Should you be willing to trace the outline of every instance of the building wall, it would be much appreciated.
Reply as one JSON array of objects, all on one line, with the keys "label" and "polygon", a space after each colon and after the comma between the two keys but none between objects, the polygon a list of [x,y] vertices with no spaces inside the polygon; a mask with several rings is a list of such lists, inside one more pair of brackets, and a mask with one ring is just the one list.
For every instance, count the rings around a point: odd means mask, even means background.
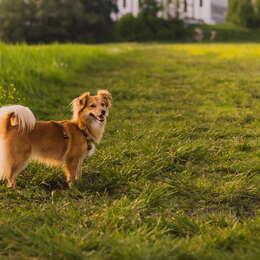
[{"label": "building wall", "polygon": [[211,0],[194,0],[195,4],[194,11],[194,15],[195,19],[199,20],[206,23],[211,23]]},{"label": "building wall", "polygon": [[[228,4],[228,0],[180,0],[179,10],[178,11],[180,18],[185,20],[189,23],[195,23],[199,22],[204,23],[213,24],[221,22],[224,22],[225,18],[225,14]],[[136,16],[139,11],[139,0],[117,0],[119,12],[117,14],[113,14],[112,17],[115,20],[128,13],[131,13]],[[166,0],[157,0],[160,2],[166,7],[158,15],[165,18],[171,17],[175,17],[177,12],[177,7],[174,1]]]},{"label": "building wall", "polygon": [[138,14],[139,10],[139,0],[117,0],[118,10],[119,10],[117,14],[112,14],[112,18],[116,20],[117,19],[118,19],[122,16],[128,13],[131,13],[136,16]]},{"label": "building wall", "polygon": [[226,10],[227,12],[228,4],[228,0],[187,0],[190,9],[189,10],[184,18],[192,20],[191,17],[196,21],[203,22],[209,24],[221,23],[225,22]]},{"label": "building wall", "polygon": [[228,4],[228,0],[211,0],[211,18],[213,23],[223,23],[225,21],[227,10]]}]

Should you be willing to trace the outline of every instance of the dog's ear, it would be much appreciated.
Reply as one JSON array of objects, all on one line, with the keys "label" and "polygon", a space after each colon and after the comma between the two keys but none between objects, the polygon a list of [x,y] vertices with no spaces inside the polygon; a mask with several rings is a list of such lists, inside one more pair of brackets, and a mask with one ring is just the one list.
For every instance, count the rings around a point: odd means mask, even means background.
[{"label": "dog's ear", "polygon": [[87,105],[90,95],[90,93],[88,92],[83,93],[81,96],[80,96],[74,99],[71,104],[72,104],[73,115],[73,119],[77,120],[79,116],[79,114]]},{"label": "dog's ear", "polygon": [[97,95],[101,96],[105,103],[106,103],[107,107],[110,107],[112,103],[112,96],[108,90],[98,90]]},{"label": "dog's ear", "polygon": [[83,93],[81,96],[80,96],[76,98],[72,101],[73,110],[74,112],[78,112],[84,109],[87,105],[90,95],[90,93],[88,92]]}]

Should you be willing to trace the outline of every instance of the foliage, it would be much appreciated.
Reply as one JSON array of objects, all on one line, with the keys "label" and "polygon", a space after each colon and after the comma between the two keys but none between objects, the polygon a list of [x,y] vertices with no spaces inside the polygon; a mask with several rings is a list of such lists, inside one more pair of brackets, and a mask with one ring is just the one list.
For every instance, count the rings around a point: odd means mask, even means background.
[{"label": "foliage", "polygon": [[232,43],[237,42],[237,43],[242,42],[260,42],[260,29],[258,28],[251,28],[243,27],[235,25],[232,23],[227,23],[225,24],[221,24],[211,25],[203,24],[197,25],[199,24],[190,25],[190,26],[186,28],[185,34],[185,38],[190,41],[194,41],[194,31],[197,27],[202,29],[204,34],[204,38],[203,42],[212,42],[210,39],[212,31],[216,32],[216,37],[213,42],[228,42]]},{"label": "foliage", "polygon": [[229,0],[229,6],[228,13],[227,17],[228,21],[233,22],[234,24],[243,26],[251,28],[256,26],[257,24],[257,17],[260,10],[259,7],[259,2],[248,0]]},{"label": "foliage", "polygon": [[82,45],[16,46],[0,45],[0,85],[6,86],[13,82],[21,94],[27,97],[25,105],[33,109],[39,119],[59,119],[70,118],[71,113],[69,104],[73,98],[84,91],[95,93],[97,89],[106,88],[112,92],[114,100],[104,138],[95,155],[84,164],[82,179],[70,190],[66,189],[65,179],[60,170],[33,163],[18,177],[18,189],[13,191],[0,184],[0,258],[25,259],[183,259],[258,259],[259,251],[259,136],[259,114],[260,108],[259,69],[260,47],[256,44],[173,44],[122,44],[118,45],[86,46]]},{"label": "foliage", "polygon": [[140,0],[140,13],[145,16],[157,16],[159,11],[163,10],[162,9],[162,7],[158,1],[154,0]]},{"label": "foliage", "polygon": [[6,87],[4,87],[0,85],[0,106],[11,104],[17,104],[23,102],[24,102],[24,100],[13,84],[11,84]]},{"label": "foliage", "polygon": [[[140,0],[141,10],[137,18],[128,13],[115,23],[111,19],[111,12],[116,12],[117,10],[114,0],[48,0],[44,1],[40,0],[2,0],[0,3],[0,39],[9,42],[27,42],[31,43],[52,42],[93,42],[118,41],[194,41],[194,31],[195,27],[210,28],[210,26],[204,25],[184,25],[183,21],[178,19],[169,17],[169,20],[163,19],[161,15],[162,7],[156,0]],[[212,29],[217,31],[216,41],[236,41],[244,40],[248,41],[252,40],[259,41],[259,30],[253,31],[247,31],[240,27],[260,27],[260,0],[249,1],[245,0],[229,0],[228,20],[237,26],[232,27],[228,24],[224,26],[220,25],[221,29],[212,27]],[[205,40],[209,40],[211,32],[206,29],[206,35]],[[182,1],[175,0],[175,4],[180,4]],[[166,1],[163,5],[171,3]]]},{"label": "foliage", "polygon": [[119,40],[130,41],[135,41],[136,39],[135,33],[136,23],[136,18],[131,14],[127,14],[123,16],[122,16],[118,22],[116,24],[116,30],[117,36]]},{"label": "foliage", "polygon": [[0,3],[0,35],[2,39],[6,41],[17,42],[25,41],[28,42],[48,42],[59,41],[63,42],[67,41],[84,42],[99,42],[111,39],[112,29],[112,21],[110,15],[112,11],[116,11],[116,7],[113,0],[73,0],[48,0],[44,1],[32,0],[20,1],[22,0],[2,0]]},{"label": "foliage", "polygon": [[9,0],[2,0],[0,3],[0,37],[5,40],[12,41],[24,41],[27,39],[27,35],[30,34],[28,30],[34,15],[36,11],[36,6],[34,2],[30,0],[31,1]]},{"label": "foliage", "polygon": [[137,17],[132,16],[134,15],[128,14],[122,16],[116,24],[116,34],[118,39],[122,41],[164,41],[181,40],[185,39],[186,31],[184,27],[184,23],[180,20],[171,18],[167,20],[161,17],[158,13],[162,10],[162,6],[155,0],[140,0],[140,11]]},{"label": "foliage", "polygon": [[260,0],[254,0],[254,7],[255,13],[256,25],[259,29],[260,25]]},{"label": "foliage", "polygon": [[48,0],[44,1],[32,0],[23,1],[19,0],[4,0],[0,2],[0,38],[5,41],[16,42],[25,42],[34,43],[59,41],[60,42],[100,42],[112,40],[135,41],[164,40],[179,40],[184,39],[185,31],[183,24],[180,20],[172,19],[167,21],[157,16],[162,7],[158,3],[156,0],[144,0],[140,1],[141,10],[139,14],[136,18],[129,14],[121,18],[116,24],[115,33],[113,23],[111,19],[111,12],[116,12],[116,6],[113,0],[77,0],[73,1],[67,0]]},{"label": "foliage", "polygon": [[128,14],[122,16],[116,24],[116,31],[117,39],[123,41],[169,41],[178,40],[176,41],[184,40],[188,35],[185,28],[183,23],[181,20],[175,19],[166,20],[156,16],[148,16],[144,13],[140,13],[137,17],[132,16],[134,15]]},{"label": "foliage", "polygon": [[237,20],[237,13],[238,1],[236,0],[228,0],[228,5],[227,20],[230,22],[237,23],[236,18]]}]

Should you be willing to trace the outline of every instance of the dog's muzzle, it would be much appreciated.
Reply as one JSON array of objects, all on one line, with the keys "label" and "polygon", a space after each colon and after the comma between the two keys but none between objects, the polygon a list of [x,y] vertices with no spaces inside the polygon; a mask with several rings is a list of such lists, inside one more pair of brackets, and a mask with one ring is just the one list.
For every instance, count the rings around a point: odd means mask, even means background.
[{"label": "dog's muzzle", "polygon": [[96,120],[102,123],[105,121],[105,118],[103,114],[102,114],[98,117],[93,114],[94,113],[90,113],[90,117],[91,116]]}]

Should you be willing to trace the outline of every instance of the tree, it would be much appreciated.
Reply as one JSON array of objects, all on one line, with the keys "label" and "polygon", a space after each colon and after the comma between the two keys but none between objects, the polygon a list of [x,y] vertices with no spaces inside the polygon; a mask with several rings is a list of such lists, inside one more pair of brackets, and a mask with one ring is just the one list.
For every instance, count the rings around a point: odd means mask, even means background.
[{"label": "tree", "polygon": [[0,0],[0,37],[7,41],[15,42],[19,41],[36,42],[71,41],[90,42],[107,40],[111,36],[113,23],[110,14],[116,10],[116,6],[113,0],[26,0]]},{"label": "tree", "polygon": [[260,0],[254,0],[253,3],[253,4],[255,11],[255,20],[256,26],[260,26]]},{"label": "tree", "polygon": [[157,0],[140,0],[140,13],[144,15],[151,16],[157,16],[158,12],[162,10],[162,6],[159,4]]},{"label": "tree", "polygon": [[227,21],[234,23],[237,23],[236,19],[237,15],[237,13],[238,1],[236,0],[229,0],[228,3]]},{"label": "tree", "polygon": [[36,11],[36,6],[34,1],[9,0],[2,0],[0,3],[0,35],[1,39],[9,41],[14,42],[18,39],[21,41],[26,41],[29,33],[30,28],[34,20],[34,16]]},{"label": "tree", "polygon": [[136,17],[129,13],[130,14],[126,14],[123,16],[117,21],[115,29],[116,29],[116,36],[119,40],[126,41],[135,41],[136,39],[135,31],[136,23]]},{"label": "tree", "polygon": [[[179,39],[183,39],[185,29],[182,21],[176,19],[165,19],[158,16],[159,12],[162,10],[162,6],[159,4],[157,0],[141,0],[140,4],[141,8],[137,18],[130,14],[126,14],[117,21],[116,26],[116,30],[118,39],[124,41],[146,41],[161,40],[166,41]],[[168,4],[165,1],[164,4]]]},{"label": "tree", "polygon": [[99,42],[104,41],[104,39],[110,39],[112,36],[112,27],[113,23],[111,17],[111,13],[113,12],[117,12],[117,8],[116,1],[114,0],[80,0],[83,5],[84,12],[85,14],[84,18],[85,22],[85,28],[89,32],[91,32],[95,40]]},{"label": "tree", "polygon": [[162,10],[162,6],[159,4],[157,0],[140,0],[140,11],[136,21],[136,34],[137,40],[155,40],[158,29],[158,25],[159,27],[161,23],[160,18],[158,18],[158,12]]},{"label": "tree", "polygon": [[239,23],[243,26],[250,27],[254,27],[255,23],[255,12],[251,1],[247,0],[242,0],[239,2],[238,9],[238,17]]},{"label": "tree", "polygon": [[247,27],[254,27],[256,23],[256,14],[254,6],[252,1],[248,0],[229,0],[229,6],[228,13],[227,17],[229,21],[235,24]]}]

